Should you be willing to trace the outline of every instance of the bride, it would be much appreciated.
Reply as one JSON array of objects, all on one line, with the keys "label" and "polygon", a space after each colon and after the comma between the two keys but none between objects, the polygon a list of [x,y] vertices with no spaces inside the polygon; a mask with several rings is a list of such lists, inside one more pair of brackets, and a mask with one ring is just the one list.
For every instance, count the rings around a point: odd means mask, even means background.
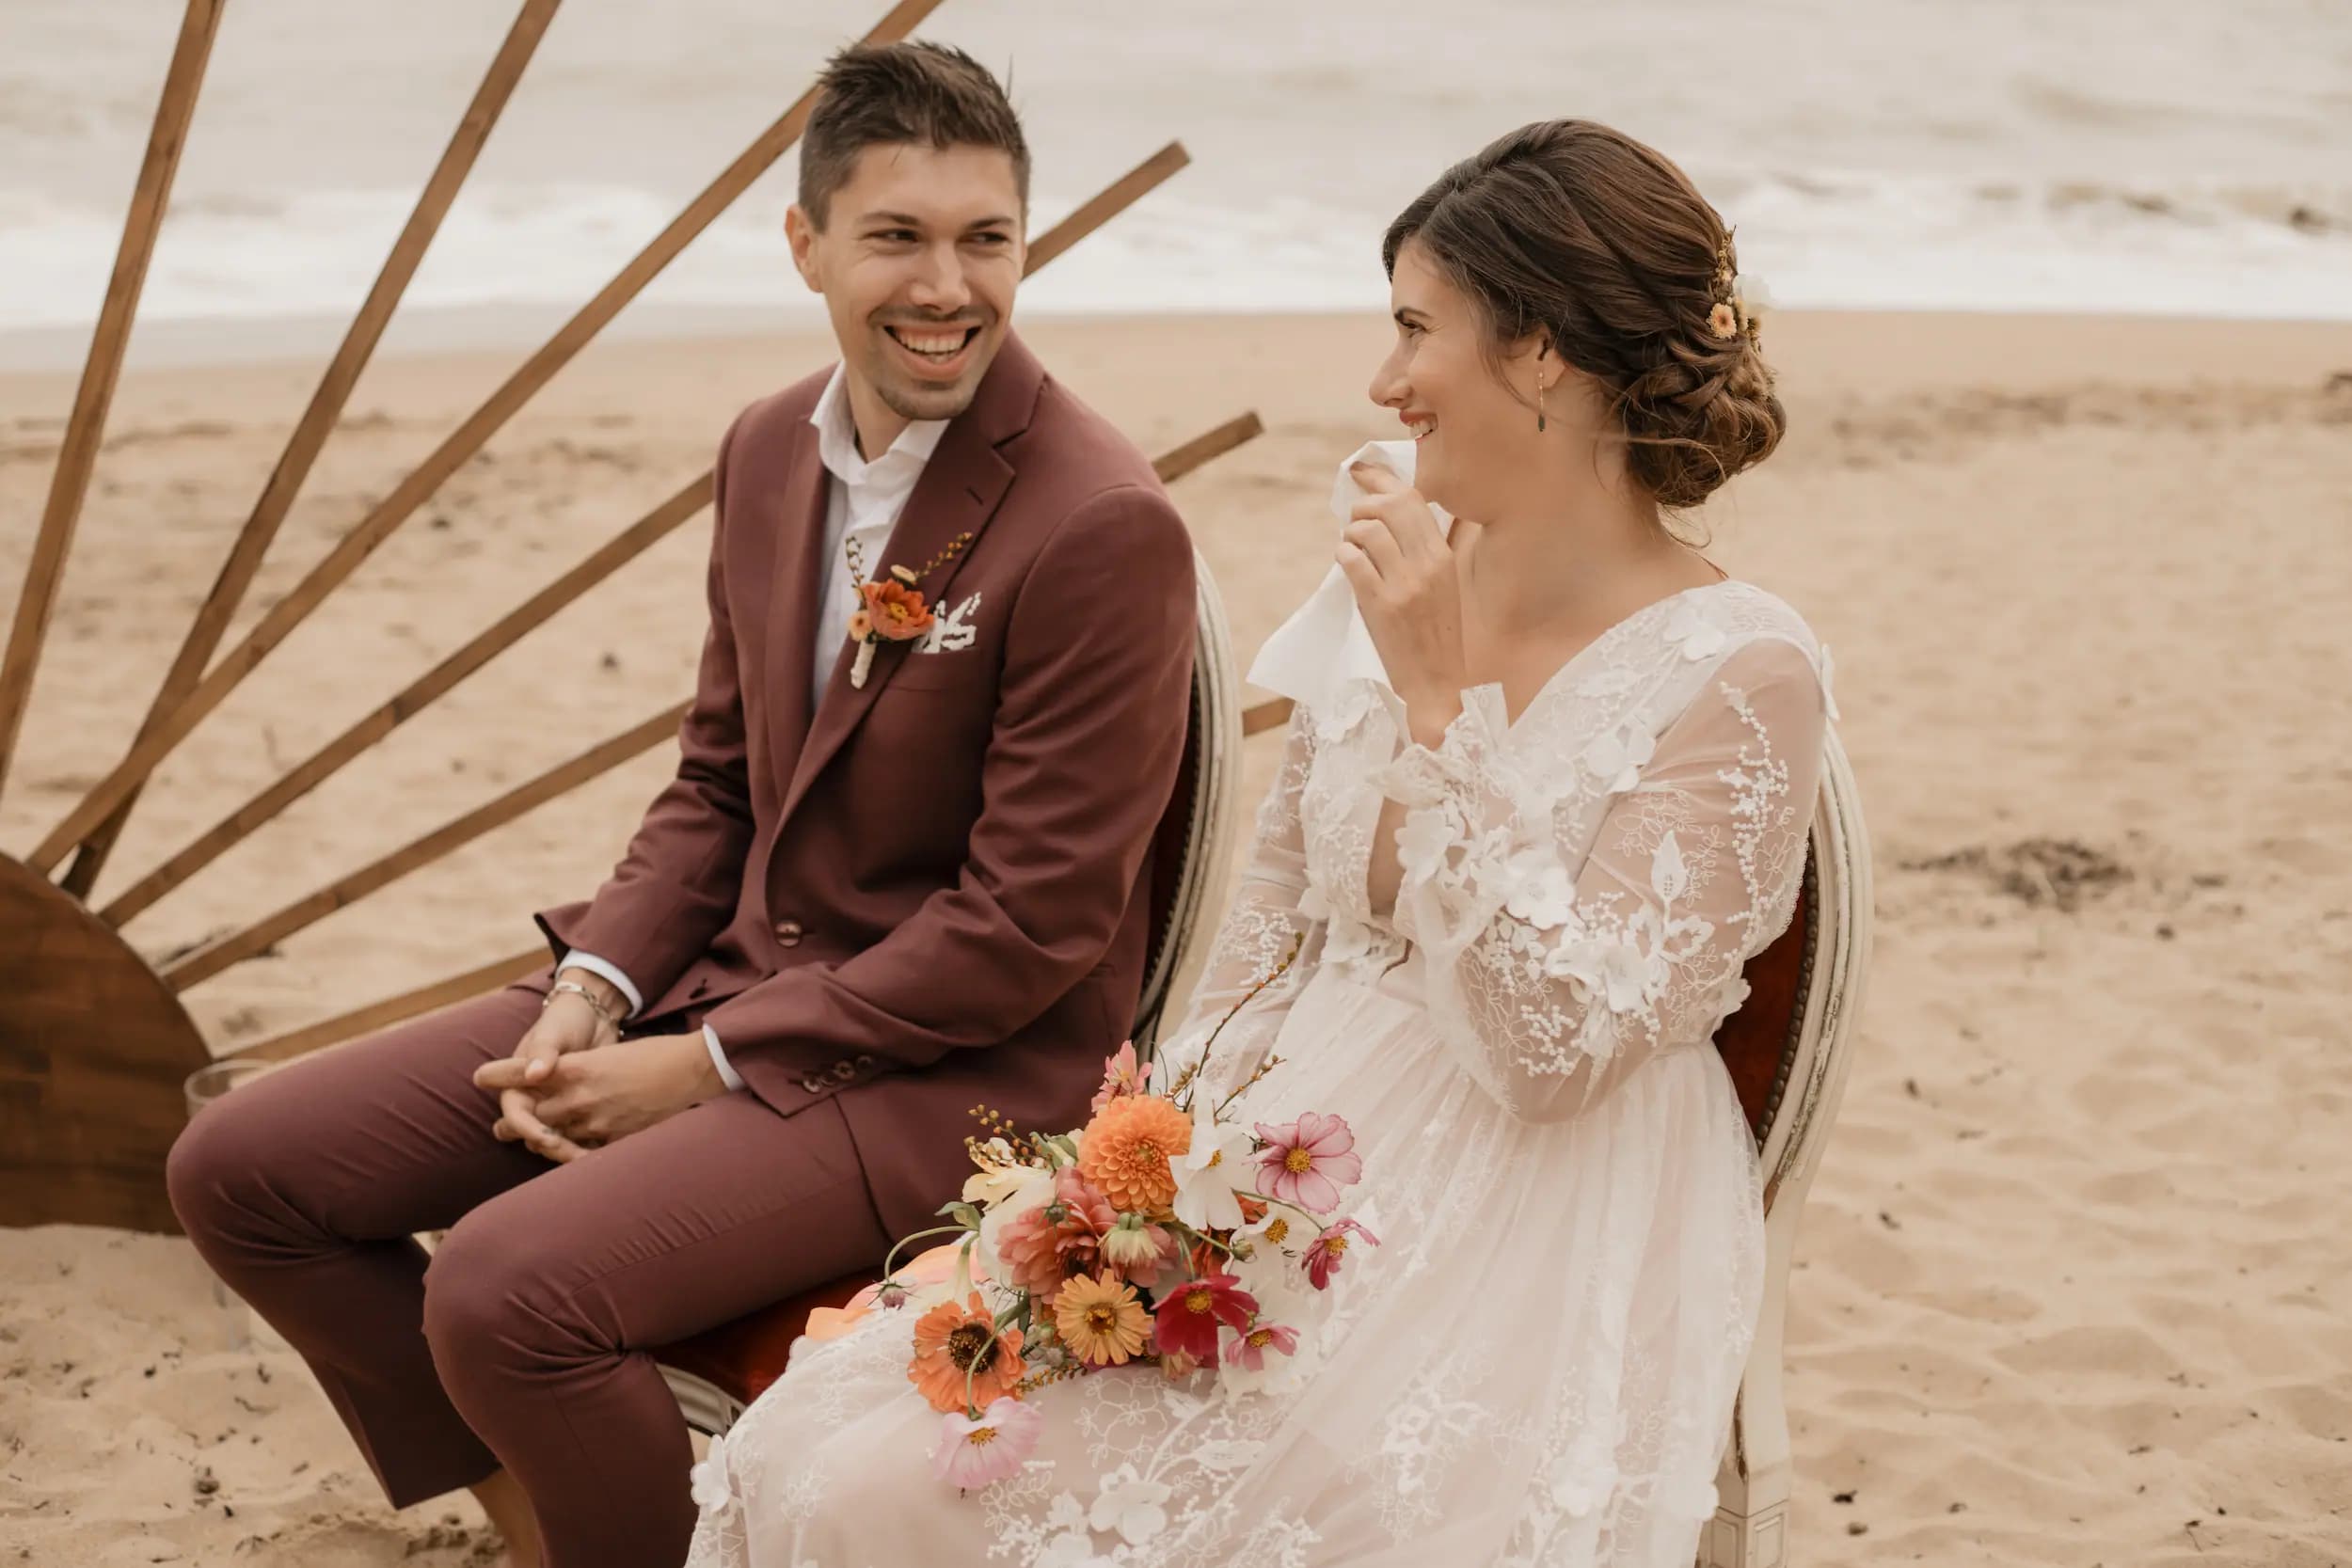
[{"label": "bride", "polygon": [[1677,167],[1650,149],[1589,121],[1531,124],[1446,171],[1387,231],[1396,341],[1370,388],[1412,438],[1364,449],[1340,473],[1338,569],[1266,645],[1249,678],[1295,701],[1281,772],[1259,813],[1253,852],[1186,1019],[1161,1055],[1182,1069],[1241,998],[1204,1070],[1221,1092],[1280,1058],[1240,1104],[1244,1125],[1335,1111],[1352,1124],[1364,1174],[1339,1212],[1361,1227],[1299,1357],[1278,1377],[1239,1380],[1129,1365],[1035,1389],[1046,1435],[1019,1474],[963,1495],[930,1473],[939,1417],[908,1381],[911,1313],[876,1310],[843,1338],[800,1342],[792,1365],[696,1473],[701,1568],[1147,1568],[1591,1564],[1682,1568],[1692,1562],[1760,1302],[1762,1224],[1756,1148],[1711,1036],[1742,999],[1741,965],[1787,926],[1796,895],[1830,713],[1823,652],[1792,609],[1716,569],[1661,523],[1773,450],[1783,422],[1722,221]]}]

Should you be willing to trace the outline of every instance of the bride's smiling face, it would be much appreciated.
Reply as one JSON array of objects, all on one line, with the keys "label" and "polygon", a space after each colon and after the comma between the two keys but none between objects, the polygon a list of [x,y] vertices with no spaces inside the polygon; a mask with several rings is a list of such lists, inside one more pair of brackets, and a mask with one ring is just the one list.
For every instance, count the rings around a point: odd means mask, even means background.
[{"label": "bride's smiling face", "polygon": [[[1572,405],[1572,386],[1563,383],[1563,366],[1536,339],[1493,351],[1486,321],[1473,300],[1447,279],[1418,241],[1407,241],[1397,253],[1391,287],[1396,344],[1375,373],[1369,391],[1374,402],[1397,413],[1417,445],[1415,487],[1430,501],[1459,516],[1486,524],[1511,515],[1544,443],[1563,436],[1563,421],[1578,422],[1590,417]],[[1545,412],[1549,434],[1538,433],[1535,402],[1539,375],[1547,386]]]}]

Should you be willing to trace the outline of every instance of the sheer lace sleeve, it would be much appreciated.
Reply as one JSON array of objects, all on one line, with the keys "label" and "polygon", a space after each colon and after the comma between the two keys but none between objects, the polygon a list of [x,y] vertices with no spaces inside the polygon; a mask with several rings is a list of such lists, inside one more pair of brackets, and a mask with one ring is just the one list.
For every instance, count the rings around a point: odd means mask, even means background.
[{"label": "sheer lace sleeve", "polygon": [[1227,1088],[1244,1080],[1263,1057],[1319,957],[1324,927],[1323,910],[1310,893],[1299,804],[1313,760],[1313,721],[1302,705],[1293,711],[1279,775],[1258,810],[1251,851],[1182,1022],[1160,1051],[1165,1085],[1198,1060],[1202,1044],[1233,1006],[1277,971],[1297,943],[1298,954],[1282,976],[1258,992],[1216,1038],[1211,1082]]},{"label": "sheer lace sleeve", "polygon": [[1821,765],[1826,721],[1824,689],[1808,652],[1779,638],[1757,638],[1725,655],[1655,743],[1639,723],[1608,733],[1573,756],[1509,756],[1502,743],[1507,724],[1500,686],[1478,688],[1438,750],[1409,746],[1383,774],[1382,788],[1407,809],[1397,840],[1402,876],[1396,923],[1423,950],[1433,1019],[1449,1047],[1481,1084],[1516,1115],[1534,1121],[1576,1117],[1662,1047],[1704,1042],[1744,997],[1741,966],[1785,927],[1795,901]]}]

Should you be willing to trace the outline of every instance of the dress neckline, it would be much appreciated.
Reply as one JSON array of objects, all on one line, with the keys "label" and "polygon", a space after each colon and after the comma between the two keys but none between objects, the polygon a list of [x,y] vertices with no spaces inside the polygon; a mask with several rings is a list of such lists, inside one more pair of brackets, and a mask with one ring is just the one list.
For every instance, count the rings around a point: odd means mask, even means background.
[{"label": "dress neckline", "polygon": [[[1505,734],[1516,731],[1526,715],[1543,703],[1553,691],[1595,652],[1613,641],[1638,622],[1669,606],[1694,595],[1710,593],[1737,585],[1740,580],[1724,574],[1713,581],[1692,585],[1645,603],[1608,626],[1573,653],[1548,676],[1517,715],[1505,711]],[[1500,685],[1498,681],[1481,684]]]}]

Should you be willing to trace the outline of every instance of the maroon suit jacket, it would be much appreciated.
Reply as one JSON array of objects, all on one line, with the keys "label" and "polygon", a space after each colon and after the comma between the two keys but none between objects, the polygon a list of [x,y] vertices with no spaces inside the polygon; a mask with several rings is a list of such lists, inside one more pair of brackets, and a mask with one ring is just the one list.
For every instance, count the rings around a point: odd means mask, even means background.
[{"label": "maroon suit jacket", "polygon": [[644,1025],[708,1022],[751,1092],[786,1118],[829,1098],[839,1101],[884,1225],[900,1234],[924,1227],[972,1169],[962,1146],[982,1102],[1030,1132],[1082,1124],[1107,1055],[1129,1035],[1147,960],[1151,837],[1174,787],[1186,726],[1195,630],[1194,559],[1186,531],[1144,456],[1049,376],[1016,337],[1009,336],[970,406],[944,434],[871,576],[922,564],[963,531],[974,540],[921,586],[942,612],[978,594],[969,647],[926,655],[884,643],[863,689],[851,688],[846,644],[812,716],[810,655],[822,574],[846,569],[821,554],[828,478],[809,418],[827,378],[819,373],[745,410],[724,438],[718,462],[707,636],[675,778],[653,802],[623,861],[592,900],[538,915],[559,960],[575,944],[620,965],[645,994]]}]

